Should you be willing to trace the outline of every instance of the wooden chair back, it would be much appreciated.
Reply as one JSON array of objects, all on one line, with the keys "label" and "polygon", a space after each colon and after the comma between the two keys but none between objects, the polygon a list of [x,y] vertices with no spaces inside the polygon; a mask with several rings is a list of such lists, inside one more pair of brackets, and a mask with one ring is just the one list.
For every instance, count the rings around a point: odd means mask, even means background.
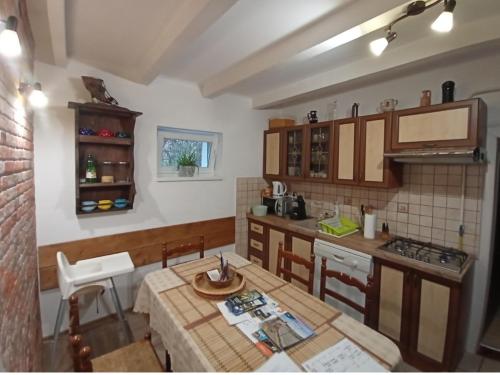
[{"label": "wooden chair back", "polygon": [[[84,346],[80,328],[78,304],[78,298],[76,295],[72,295],[69,300],[70,307],[69,314],[70,328],[69,326],[70,341],[72,352],[72,357],[74,372],[93,372],[93,367],[91,359],[92,349],[89,345]],[[147,340],[151,345],[151,332],[146,332],[144,339]],[[171,371],[169,356],[167,359],[167,371]]]},{"label": "wooden chair back", "polygon": [[183,242],[178,241],[171,243],[164,242],[162,245],[162,268],[167,268],[167,260],[172,258],[186,255],[194,253],[199,251],[200,258],[204,258],[204,236],[200,236],[190,240],[182,241]]},{"label": "wooden chair back", "polygon": [[[308,293],[313,294],[314,276],[315,261],[315,257],[313,253],[310,256],[310,260],[308,260],[295,254],[290,251],[286,251],[283,246],[283,242],[280,241],[278,248],[277,276],[282,277],[282,274],[287,280],[294,279],[305,285],[308,289]],[[304,266],[308,269],[309,275],[308,279],[305,279],[301,276],[292,272],[292,265],[293,263]],[[290,265],[290,269],[286,268],[287,265]]]},{"label": "wooden chair back", "polygon": [[[373,280],[369,275],[367,285],[358,279],[338,271],[327,269],[326,263],[328,258],[322,257],[321,264],[320,291],[320,299],[325,302],[325,296],[328,295],[338,300],[363,314],[365,318],[365,323],[367,323],[369,319],[369,313],[373,297]],[[359,304],[332,289],[328,289],[326,286],[326,282],[327,278],[334,278],[344,284],[354,287],[364,294],[365,294],[365,307]]]}]

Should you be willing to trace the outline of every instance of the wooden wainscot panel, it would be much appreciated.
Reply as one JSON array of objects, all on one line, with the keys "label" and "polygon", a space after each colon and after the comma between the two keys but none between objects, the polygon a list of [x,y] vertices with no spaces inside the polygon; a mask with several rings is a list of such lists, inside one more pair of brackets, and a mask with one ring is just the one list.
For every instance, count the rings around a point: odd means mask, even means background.
[{"label": "wooden wainscot panel", "polygon": [[172,242],[186,240],[198,236],[204,236],[206,250],[235,243],[235,217],[229,217],[156,228],[123,233],[43,246],[39,247],[40,286],[42,290],[57,288],[57,276],[56,255],[57,251],[63,251],[71,263],[84,259],[107,255],[125,251],[128,251],[136,267],[142,266],[161,261],[161,243],[166,242]]}]

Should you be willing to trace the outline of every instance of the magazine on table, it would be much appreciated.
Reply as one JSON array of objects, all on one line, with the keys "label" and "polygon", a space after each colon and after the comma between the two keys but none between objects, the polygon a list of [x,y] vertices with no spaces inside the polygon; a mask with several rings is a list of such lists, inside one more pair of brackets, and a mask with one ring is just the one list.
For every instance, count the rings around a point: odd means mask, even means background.
[{"label": "magazine on table", "polygon": [[314,335],[314,331],[306,324],[289,312],[286,312],[276,317],[266,320],[262,323],[261,328],[274,343],[282,350],[289,348],[302,341]]},{"label": "magazine on table", "polygon": [[250,291],[246,292],[227,298],[225,304],[232,313],[237,316],[243,314],[247,312],[266,305],[266,300],[262,294],[255,290]]}]

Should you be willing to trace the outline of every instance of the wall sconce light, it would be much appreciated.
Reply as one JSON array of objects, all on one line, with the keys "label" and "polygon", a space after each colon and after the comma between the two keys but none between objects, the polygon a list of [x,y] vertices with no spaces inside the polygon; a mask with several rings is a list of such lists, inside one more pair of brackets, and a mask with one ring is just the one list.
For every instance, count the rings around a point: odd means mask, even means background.
[{"label": "wall sconce light", "polygon": [[432,7],[444,1],[444,10],[431,26],[432,30],[440,32],[449,32],[453,27],[453,11],[456,5],[456,0],[436,0],[432,2],[430,1],[419,0],[411,3],[406,7],[406,11],[399,17],[386,26],[387,37],[377,39],[371,42],[369,46],[372,53],[376,56],[380,56],[386,48],[390,42],[396,38],[397,34],[391,31],[393,25],[402,20],[410,16],[415,16],[420,14]]},{"label": "wall sconce light", "polygon": [[18,21],[15,16],[10,16],[4,21],[0,21],[5,24],[5,27],[0,34],[0,53],[7,57],[16,57],[21,55],[22,50],[17,31],[17,25]]},{"label": "wall sconce light", "polygon": [[36,108],[41,108],[45,107],[48,103],[48,98],[42,90],[41,83],[37,82],[32,85],[25,82],[21,82],[18,91],[24,96],[28,95],[28,99],[31,105]]}]

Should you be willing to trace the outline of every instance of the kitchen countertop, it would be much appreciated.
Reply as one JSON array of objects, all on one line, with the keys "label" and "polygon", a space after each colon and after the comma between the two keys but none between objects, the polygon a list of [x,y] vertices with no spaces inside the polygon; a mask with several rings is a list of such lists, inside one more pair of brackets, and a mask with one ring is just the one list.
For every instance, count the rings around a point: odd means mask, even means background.
[{"label": "kitchen countertop", "polygon": [[274,215],[256,216],[247,212],[247,218],[269,225],[293,232],[319,239],[341,246],[365,253],[378,258],[386,260],[444,278],[456,282],[461,282],[474,261],[473,257],[469,256],[460,273],[438,268],[423,262],[401,256],[382,250],[377,248],[386,242],[380,238],[380,233],[376,233],[376,238],[372,240],[364,238],[361,232],[357,232],[351,235],[341,238],[337,238],[320,232],[315,226],[317,219],[313,218],[300,221],[296,221]]}]

